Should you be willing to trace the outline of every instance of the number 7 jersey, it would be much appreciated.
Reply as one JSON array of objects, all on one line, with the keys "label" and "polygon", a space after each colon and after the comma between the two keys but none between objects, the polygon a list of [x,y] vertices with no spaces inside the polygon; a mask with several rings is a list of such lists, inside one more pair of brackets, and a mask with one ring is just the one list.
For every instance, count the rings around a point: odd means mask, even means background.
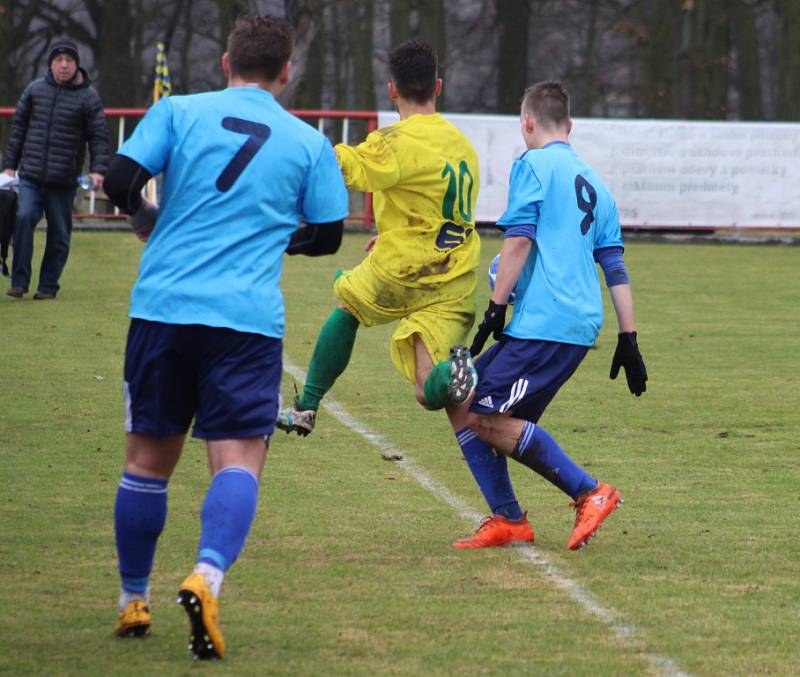
[{"label": "number 7 jersey", "polygon": [[256,87],[230,87],[221,91],[165,98],[151,108],[119,151],[145,168],[153,176],[164,172],[158,220],[143,253],[131,300],[130,317],[176,324],[199,324],[282,338],[284,329],[284,306],[279,284],[283,257],[291,235],[301,221],[318,224],[338,221],[347,215],[347,192],[330,143],[319,131],[284,110],[271,93]]},{"label": "number 7 jersey", "polygon": [[475,226],[475,207],[479,186],[477,153],[464,134],[436,112],[428,115],[417,114],[371,133],[363,143],[354,147],[341,144],[334,148],[348,188],[374,193],[374,210],[379,238],[368,259],[371,267],[379,276],[404,286],[421,288],[439,285],[473,271],[479,263],[480,241]]}]

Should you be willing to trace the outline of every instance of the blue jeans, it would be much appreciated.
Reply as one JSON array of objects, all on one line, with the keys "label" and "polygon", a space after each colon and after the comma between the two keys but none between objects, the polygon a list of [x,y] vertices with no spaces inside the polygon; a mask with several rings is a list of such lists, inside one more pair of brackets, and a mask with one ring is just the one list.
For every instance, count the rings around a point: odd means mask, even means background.
[{"label": "blue jeans", "polygon": [[44,213],[47,223],[46,243],[39,278],[38,291],[55,295],[60,288],[58,282],[68,257],[71,239],[73,205],[76,188],[66,188],[41,186],[20,177],[16,220],[13,243],[12,287],[20,287],[28,291],[31,278],[31,265],[33,253],[34,229]]}]

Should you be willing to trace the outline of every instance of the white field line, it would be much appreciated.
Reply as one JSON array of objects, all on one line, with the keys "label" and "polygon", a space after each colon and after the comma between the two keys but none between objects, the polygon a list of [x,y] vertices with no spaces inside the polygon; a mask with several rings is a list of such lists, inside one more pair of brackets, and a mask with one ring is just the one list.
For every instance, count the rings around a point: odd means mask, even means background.
[{"label": "white field line", "polygon": [[[559,571],[534,545],[519,545],[514,548],[521,558],[536,566],[549,581],[590,614],[609,627],[615,637],[648,662],[660,674],[672,677],[689,677],[688,673],[682,671],[674,661],[667,657],[644,652],[640,648],[645,642],[645,637],[639,629],[624,620],[619,612],[596,601],[585,588]],[[396,463],[419,484],[436,497],[452,507],[457,515],[478,525],[484,515],[474,510],[445,487],[434,480],[403,451],[351,415],[334,399],[326,397],[322,407],[347,428],[363,437],[381,452],[397,458]],[[292,363],[284,354],[283,369],[297,381],[304,384],[306,373]]]}]

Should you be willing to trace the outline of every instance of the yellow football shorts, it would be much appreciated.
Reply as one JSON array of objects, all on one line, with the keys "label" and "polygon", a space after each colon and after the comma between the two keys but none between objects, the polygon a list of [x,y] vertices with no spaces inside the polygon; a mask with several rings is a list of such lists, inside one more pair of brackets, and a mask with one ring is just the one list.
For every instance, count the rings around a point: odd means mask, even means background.
[{"label": "yellow football shorts", "polygon": [[343,273],[334,283],[334,293],[339,302],[352,313],[362,326],[370,327],[400,320],[391,340],[390,353],[393,364],[408,381],[415,382],[415,356],[414,335],[418,334],[435,364],[448,358],[450,347],[464,343],[475,319],[475,298],[476,274],[471,272],[435,287],[424,288],[408,287],[381,278],[373,271],[368,258],[353,269]]}]

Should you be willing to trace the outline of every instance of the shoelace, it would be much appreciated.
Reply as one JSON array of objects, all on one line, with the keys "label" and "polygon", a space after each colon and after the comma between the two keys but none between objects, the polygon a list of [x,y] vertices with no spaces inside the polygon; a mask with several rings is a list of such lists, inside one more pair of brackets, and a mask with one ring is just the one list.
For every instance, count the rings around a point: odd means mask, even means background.
[{"label": "shoelace", "polygon": [[494,516],[488,516],[483,518],[480,524],[479,528],[476,533],[479,533],[487,528],[494,520]]}]

